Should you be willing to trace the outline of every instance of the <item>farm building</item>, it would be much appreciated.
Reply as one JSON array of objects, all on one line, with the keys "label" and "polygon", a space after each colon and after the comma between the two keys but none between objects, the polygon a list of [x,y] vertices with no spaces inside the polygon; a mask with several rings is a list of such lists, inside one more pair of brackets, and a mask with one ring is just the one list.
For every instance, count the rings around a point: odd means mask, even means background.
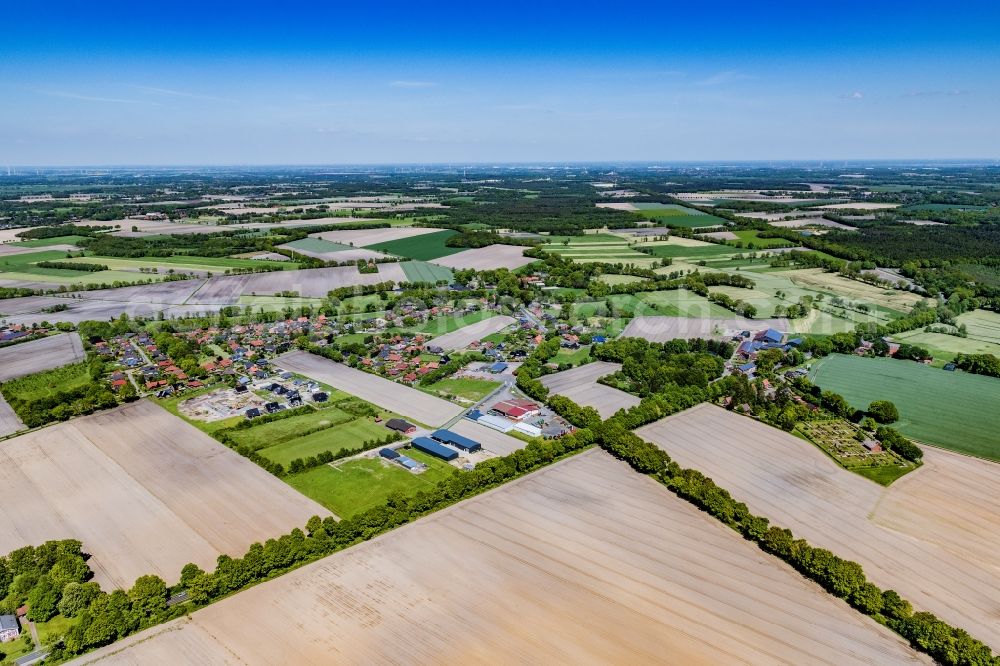
[{"label": "farm building", "polygon": [[540,414],[540,409],[539,405],[529,400],[521,399],[511,399],[499,402],[493,405],[490,409],[491,413],[510,419],[517,421]]},{"label": "farm building", "polygon": [[383,458],[390,460],[395,460],[399,458],[400,454],[396,451],[392,449],[388,448],[384,448],[379,451],[379,455]]},{"label": "farm building", "polygon": [[508,364],[504,362],[496,362],[488,368],[489,372],[496,374],[502,373],[508,369]]},{"label": "farm building", "polygon": [[483,415],[477,411],[478,417],[471,419],[480,424],[495,430],[505,433],[513,429],[515,424],[501,416],[490,414]]},{"label": "farm building", "polygon": [[458,434],[446,429],[440,429],[431,434],[431,438],[439,442],[470,452],[480,451],[482,447],[480,443],[476,441]]},{"label": "farm building", "polygon": [[417,430],[416,426],[403,419],[394,418],[388,420],[386,423],[386,427],[388,428],[404,434],[411,434]]},{"label": "farm building", "polygon": [[517,431],[532,437],[540,437],[543,433],[542,429],[537,426],[521,422],[516,424],[513,429]]},{"label": "farm building", "polygon": [[459,456],[457,452],[428,437],[417,437],[410,443],[416,449],[447,461],[453,460]]},{"label": "farm building", "polygon": [[780,332],[772,328],[769,328],[765,330],[757,333],[754,338],[756,341],[760,341],[768,343],[779,344],[783,341],[784,335]]},{"label": "farm building", "polygon": [[14,615],[0,615],[0,642],[7,642],[12,641],[18,638],[20,634],[19,625],[17,619]]},{"label": "farm building", "polygon": [[259,408],[251,408],[246,410],[245,415],[247,419],[252,419],[261,416],[261,412]]}]

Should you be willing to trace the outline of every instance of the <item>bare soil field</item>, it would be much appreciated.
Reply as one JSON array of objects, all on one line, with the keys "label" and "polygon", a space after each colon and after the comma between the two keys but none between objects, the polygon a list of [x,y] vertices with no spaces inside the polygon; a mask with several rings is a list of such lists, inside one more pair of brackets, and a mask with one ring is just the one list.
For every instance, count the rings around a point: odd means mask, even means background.
[{"label": "bare soil field", "polygon": [[9,244],[0,244],[0,257],[20,254],[40,252],[40,250],[49,251],[75,251],[79,249],[77,246],[68,244],[58,244],[45,246],[45,248],[17,246]]},{"label": "bare soil field", "polygon": [[216,663],[267,664],[451,664],[553,663],[704,664],[874,664],[928,663],[889,631],[861,615],[653,482],[595,449],[224,600],[171,623],[151,629],[79,659],[77,664]]},{"label": "bare soil field", "polygon": [[0,382],[69,364],[82,360],[84,355],[81,339],[76,332],[58,334],[31,341],[0,348]]},{"label": "bare soil field", "polygon": [[494,270],[500,268],[515,269],[533,262],[535,259],[523,256],[524,247],[499,244],[495,244],[480,248],[470,249],[435,259],[431,262],[454,269]]},{"label": "bare soil field", "polygon": [[844,230],[856,230],[856,227],[854,227],[821,217],[807,217],[790,220],[781,220],[769,222],[770,226],[785,228],[799,228],[809,226],[819,226]]},{"label": "bare soil field", "polygon": [[662,447],[682,466],[692,467],[713,478],[758,515],[762,515],[808,541],[861,564],[872,581],[881,587],[895,589],[919,609],[930,611],[998,649],[1000,641],[1000,536],[1000,465],[926,448],[927,464],[886,488],[841,468],[815,447],[780,430],[710,405],[702,405],[636,430],[637,434]]},{"label": "bare soil field", "polygon": [[407,277],[398,263],[379,264],[379,273],[360,274],[356,266],[280,271],[254,274],[216,277],[209,279],[205,285],[190,298],[192,304],[231,304],[236,302],[241,295],[260,294],[272,294],[283,291],[295,291],[304,297],[325,297],[330,290],[340,287],[377,283],[386,281],[405,282]]},{"label": "bare soil field", "polygon": [[578,404],[595,408],[604,420],[608,418],[621,409],[628,409],[640,403],[640,398],[615,388],[600,384],[595,380],[622,369],[620,364],[601,361],[595,361],[565,371],[543,376],[540,380],[551,392],[571,399]]},{"label": "bare soil field", "polygon": [[338,230],[311,234],[310,237],[318,238],[329,241],[359,247],[371,246],[377,244],[441,231],[442,229],[422,227],[394,227],[390,228],[361,229],[357,230]]},{"label": "bare soil field", "polygon": [[0,395],[0,437],[5,437],[25,428],[26,427],[10,406],[2,395]]},{"label": "bare soil field", "polygon": [[660,316],[641,316],[633,318],[620,336],[625,337],[640,337],[655,342],[663,342],[679,338],[688,339],[694,337],[716,337],[725,335],[726,331],[741,330],[758,331],[769,327],[781,331],[787,331],[790,323],[785,319],[759,319],[749,320],[743,319],[695,318]]},{"label": "bare soil field", "polygon": [[834,204],[818,207],[827,210],[880,210],[897,208],[903,204],[896,203],[855,202],[854,202],[846,203]]},{"label": "bare soil field", "polygon": [[382,253],[362,248],[352,248],[327,252],[317,251],[295,247],[289,244],[285,244],[278,247],[291,250],[300,254],[327,261],[333,261],[338,262],[375,259],[383,258],[388,256]]},{"label": "bare soil field", "polygon": [[717,232],[711,232],[707,233],[699,234],[698,233],[699,237],[712,238],[722,240],[738,240],[738,236],[734,233],[730,231],[719,231]]},{"label": "bare soil field", "polygon": [[465,349],[473,342],[500,331],[518,321],[508,315],[498,315],[475,323],[464,326],[454,331],[432,339],[431,343],[442,348],[446,351]]},{"label": "bare soil field", "polygon": [[639,210],[634,204],[625,202],[598,202],[595,207],[626,211],[630,212]]},{"label": "bare soil field", "polygon": [[74,297],[87,300],[102,300],[126,303],[147,303],[168,304],[173,305],[183,303],[207,283],[205,279],[191,279],[163,282],[158,282],[146,285],[75,292],[72,293]]},{"label": "bare soil field", "polygon": [[242,555],[250,544],[283,534],[303,525],[311,515],[330,515],[325,509],[197,429],[150,402],[142,401],[33,432],[0,443],[0,484],[16,502],[16,510],[0,514],[0,548],[3,552],[49,539],[80,538],[98,581],[106,591],[116,586],[130,586],[139,575],[158,574],[171,585],[178,580],[182,566],[190,561],[210,570],[219,554]]},{"label": "bare soil field", "polygon": [[[9,323],[19,323],[24,324],[37,323],[45,321],[78,323],[87,320],[106,320],[117,317],[123,313],[127,313],[131,317],[153,317],[159,312],[168,309],[173,306],[161,304],[140,303],[108,300],[107,301],[79,299],[53,298],[50,304],[60,303],[69,305],[69,310],[53,313],[46,313],[38,311],[13,315],[5,318]],[[0,301],[1,308],[4,302]]]},{"label": "bare soil field", "polygon": [[466,418],[463,418],[449,427],[450,430],[480,443],[484,449],[498,456],[505,456],[525,447],[527,443],[519,439],[479,424]]},{"label": "bare soil field", "polygon": [[303,375],[347,392],[373,404],[431,426],[439,426],[462,413],[463,408],[459,406],[409,387],[306,352],[296,351],[280,355],[274,363],[283,369]]}]

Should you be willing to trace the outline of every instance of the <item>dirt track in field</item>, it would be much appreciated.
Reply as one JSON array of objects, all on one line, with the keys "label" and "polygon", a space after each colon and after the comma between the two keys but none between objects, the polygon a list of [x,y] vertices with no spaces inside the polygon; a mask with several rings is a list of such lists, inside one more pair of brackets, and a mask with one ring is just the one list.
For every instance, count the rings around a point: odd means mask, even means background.
[{"label": "dirt track in field", "polygon": [[970,632],[996,649],[1000,648],[1000,585],[1000,465],[934,449],[926,449],[927,464],[886,488],[840,468],[817,448],[793,436],[753,420],[710,405],[702,405],[636,430],[637,434],[662,447],[682,466],[694,468],[713,478],[753,512],[842,557],[861,563],[871,581],[883,588],[893,588],[920,608]]},{"label": "dirt track in field", "polygon": [[302,351],[293,351],[280,356],[274,361],[280,368],[309,377],[356,396],[373,404],[428,425],[438,427],[463,412],[462,407],[402,384]]},{"label": "dirt track in field", "polygon": [[84,657],[78,663],[405,664],[592,663],[659,664],[868,664],[927,663],[887,630],[846,606],[722,525],[596,449],[229,598],[190,615]]},{"label": "dirt track in field", "polygon": [[85,358],[81,339],[76,332],[53,335],[31,341],[0,348],[0,382],[23,376],[40,372],[79,361]]},{"label": "dirt track in field", "polygon": [[103,589],[131,585],[139,575],[157,574],[169,584],[177,583],[182,566],[191,561],[211,571],[219,554],[242,555],[251,543],[286,534],[315,515],[326,516],[329,512],[254,464],[154,404],[142,401],[26,434],[0,443],[0,485],[4,490],[8,509],[0,513],[0,553],[51,539],[77,538],[92,557],[89,563]]},{"label": "dirt track in field", "polygon": [[553,393],[568,397],[578,404],[595,408],[604,420],[609,418],[620,409],[628,409],[640,403],[638,397],[612,387],[597,383],[597,379],[622,369],[620,364],[601,361],[596,361],[568,370],[544,376],[539,381]]},{"label": "dirt track in field", "polygon": [[7,436],[25,428],[24,424],[6,401],[2,395],[0,395],[0,437]]}]

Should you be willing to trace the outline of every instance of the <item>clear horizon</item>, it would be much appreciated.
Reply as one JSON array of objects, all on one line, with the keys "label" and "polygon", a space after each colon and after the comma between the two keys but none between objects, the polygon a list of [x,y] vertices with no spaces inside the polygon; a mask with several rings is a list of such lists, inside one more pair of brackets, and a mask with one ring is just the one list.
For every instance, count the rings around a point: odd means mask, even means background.
[{"label": "clear horizon", "polygon": [[383,3],[376,12],[357,6],[321,6],[276,12],[268,3],[172,3],[168,11],[114,1],[92,7],[65,2],[6,7],[7,31],[0,56],[0,168],[147,166],[281,166],[470,164],[886,161],[919,163],[940,160],[991,161],[1000,158],[1000,36],[1000,6],[974,1],[947,8],[926,2],[840,3],[835,10],[789,3],[765,9],[725,1],[705,10],[635,3],[612,10],[602,3],[505,4],[501,11],[454,4]]}]

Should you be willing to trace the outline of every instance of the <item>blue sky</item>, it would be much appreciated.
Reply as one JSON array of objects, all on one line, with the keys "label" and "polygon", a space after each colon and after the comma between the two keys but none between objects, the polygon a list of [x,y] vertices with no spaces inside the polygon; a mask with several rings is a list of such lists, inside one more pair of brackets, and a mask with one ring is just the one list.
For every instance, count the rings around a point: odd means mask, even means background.
[{"label": "blue sky", "polygon": [[110,2],[11,3],[4,7],[0,45],[0,165],[191,164],[282,164],[669,160],[999,158],[1000,150],[1000,5],[986,2],[936,3],[544,3],[340,3],[210,2],[130,3]]}]

